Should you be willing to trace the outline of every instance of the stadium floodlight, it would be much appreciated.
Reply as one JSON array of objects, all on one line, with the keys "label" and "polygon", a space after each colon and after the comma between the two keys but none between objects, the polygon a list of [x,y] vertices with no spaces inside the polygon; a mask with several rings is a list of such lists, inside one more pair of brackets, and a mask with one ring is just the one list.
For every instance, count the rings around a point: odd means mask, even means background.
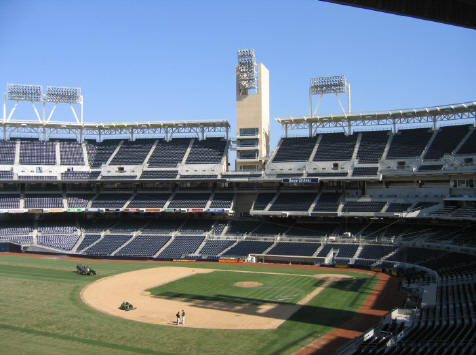
[{"label": "stadium floodlight", "polygon": [[38,102],[42,100],[42,87],[39,85],[12,84],[7,84],[7,96],[8,100],[17,101],[25,101]]},{"label": "stadium floodlight", "polygon": [[[335,94],[342,110],[345,115],[351,112],[351,96],[350,83],[348,83],[346,77],[343,75],[333,75],[335,76],[330,76],[312,77],[310,80],[309,92],[310,102],[310,115],[312,119],[314,113],[317,113],[321,102],[324,95]],[[342,102],[338,94],[347,94],[348,98],[348,107],[346,111]],[[315,110],[315,112],[313,108],[313,102],[312,98],[316,95],[320,95],[319,101]]]},{"label": "stadium floodlight", "polygon": [[81,101],[81,89],[79,88],[66,87],[48,86],[45,97],[45,102],[56,103],[79,104]]},{"label": "stadium floodlight", "polygon": [[311,78],[310,83],[310,89],[312,94],[315,95],[333,94],[346,93],[347,91],[347,81],[344,75],[336,75],[334,76],[329,76],[315,77]]},{"label": "stadium floodlight", "polygon": [[238,51],[238,80],[240,92],[246,92],[250,89],[257,89],[257,77],[256,66],[255,49],[243,49]]}]

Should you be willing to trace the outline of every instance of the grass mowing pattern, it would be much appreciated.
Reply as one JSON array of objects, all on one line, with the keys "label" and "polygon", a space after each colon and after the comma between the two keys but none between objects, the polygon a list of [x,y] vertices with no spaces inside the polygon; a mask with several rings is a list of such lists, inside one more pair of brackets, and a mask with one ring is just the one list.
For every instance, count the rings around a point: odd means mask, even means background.
[{"label": "grass mowing pattern", "polygon": [[[41,259],[18,256],[0,255],[0,307],[2,314],[0,321],[0,352],[8,354],[161,354],[289,354],[353,316],[353,311],[358,308],[377,281],[372,276],[336,270],[336,273],[349,274],[359,278],[355,280],[341,281],[332,285],[316,297],[276,330],[249,331],[243,330],[209,330],[151,325],[105,315],[86,306],[80,299],[80,291],[88,283],[102,277],[118,273],[169,264],[110,262],[87,262],[100,273],[95,277],[78,276],[74,271],[77,261]],[[198,264],[189,266],[219,269],[307,274],[331,273],[317,269],[294,269],[240,265],[209,265]]]},{"label": "grass mowing pattern", "polygon": [[[174,281],[164,285],[148,290],[155,296],[170,298],[179,298],[238,303],[244,303],[257,305],[269,302],[278,303],[290,303],[294,304],[298,301],[303,298],[322,283],[322,281],[308,276],[301,276],[266,274],[243,272],[216,271],[208,274],[198,274]],[[261,286],[249,288],[234,286],[236,282],[253,281],[262,283]]]}]

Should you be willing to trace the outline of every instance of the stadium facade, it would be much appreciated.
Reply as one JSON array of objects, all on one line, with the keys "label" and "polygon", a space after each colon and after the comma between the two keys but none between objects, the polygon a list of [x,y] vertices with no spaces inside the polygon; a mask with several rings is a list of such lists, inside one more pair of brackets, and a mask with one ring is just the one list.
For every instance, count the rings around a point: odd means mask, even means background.
[{"label": "stadium facade", "polygon": [[[344,351],[386,350],[411,351],[421,339],[415,333],[426,335],[429,349],[436,349],[442,341],[454,342],[457,350],[467,350],[474,344],[475,294],[476,146],[476,102],[393,111],[316,116],[279,118],[284,134],[274,151],[269,150],[269,72],[263,64],[255,64],[253,51],[240,51],[237,69],[237,130],[235,139],[230,138],[230,125],[228,121],[185,122],[85,123],[82,115],[83,99],[79,89],[48,87],[46,91],[32,85],[9,85],[5,97],[0,145],[0,241],[25,251],[117,258],[220,260],[239,258],[269,262],[352,266],[390,271],[404,276],[415,311],[397,310],[383,320],[379,328],[352,343]],[[71,105],[75,122],[53,121],[55,107],[59,104]],[[14,119],[15,107],[20,104],[32,104],[37,120]],[[236,169],[231,172],[228,151],[237,150]],[[434,328],[438,329],[438,343],[430,341],[435,338]],[[298,137],[290,136],[293,131],[304,132]],[[456,334],[467,342],[453,340]],[[445,333],[446,325],[452,325],[451,331]]]}]

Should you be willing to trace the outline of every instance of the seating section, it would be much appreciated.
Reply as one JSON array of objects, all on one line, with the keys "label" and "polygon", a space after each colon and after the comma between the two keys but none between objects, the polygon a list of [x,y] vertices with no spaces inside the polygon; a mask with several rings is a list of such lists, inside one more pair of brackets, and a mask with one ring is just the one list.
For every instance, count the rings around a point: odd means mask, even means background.
[{"label": "seating section", "polygon": [[254,210],[264,210],[274,197],[276,195],[273,193],[260,193],[258,194],[253,207]]},{"label": "seating section", "polygon": [[325,192],[327,193],[322,193],[317,202],[314,208],[314,212],[337,212],[337,210],[339,206],[339,202],[341,195],[340,193],[329,193]]},{"label": "seating section", "polygon": [[111,254],[122,245],[128,241],[131,237],[131,235],[110,234],[105,236],[98,242],[83,252],[87,255],[107,256]]},{"label": "seating section", "polygon": [[52,181],[57,180],[57,176],[52,176],[38,175],[19,175],[18,178],[18,180],[27,181]]},{"label": "seating section", "polygon": [[189,164],[217,164],[221,162],[224,155],[227,142],[224,138],[208,138],[204,140],[194,140],[191,150],[187,158],[186,163]]},{"label": "seating section", "polygon": [[302,211],[307,212],[315,198],[316,198],[316,194],[308,193],[280,193],[278,197],[270,207],[269,211]]},{"label": "seating section", "polygon": [[472,131],[472,132],[457,152],[457,154],[475,154],[476,152],[476,129]]},{"label": "seating section", "polygon": [[13,172],[11,171],[0,171],[0,180],[13,180],[14,178]]},{"label": "seating section", "polygon": [[443,165],[441,164],[434,164],[430,165],[423,165],[418,168],[418,171],[440,171],[443,167]]},{"label": "seating section", "polygon": [[352,157],[357,137],[357,134],[352,135],[348,136],[342,133],[331,133],[327,134],[323,134],[315,155],[313,161],[343,161],[350,160]]},{"label": "seating section", "polygon": [[95,199],[92,203],[91,208],[122,208],[130,197],[132,195],[125,193],[100,193]]},{"label": "seating section", "polygon": [[88,156],[89,165],[93,168],[97,168],[103,166],[101,165],[106,164],[109,159],[114,152],[121,140],[107,140],[102,142],[90,141],[86,141],[86,145]]},{"label": "seating section", "polygon": [[56,165],[56,142],[47,141],[29,140],[22,140],[20,144],[20,164],[29,165]]},{"label": "seating section", "polygon": [[240,220],[234,220],[232,221],[231,221],[227,230],[225,234],[228,235],[237,236],[241,236],[245,234],[250,233],[260,225],[260,222],[256,221],[248,220],[244,221]]},{"label": "seating section", "polygon": [[15,244],[22,245],[32,245],[33,243],[33,236],[27,235],[0,235],[0,241],[10,242]]},{"label": "seating section", "polygon": [[170,141],[166,141],[161,139],[158,140],[156,146],[147,163],[149,167],[162,168],[175,168],[180,163],[181,163],[189,146],[191,139],[189,138],[177,138]]},{"label": "seating section", "polygon": [[274,157],[273,162],[281,162],[304,161],[308,161],[310,157],[316,143],[317,137],[294,137],[292,138],[282,138],[279,148]]},{"label": "seating section", "polygon": [[59,141],[60,149],[60,165],[85,165],[83,150],[81,143],[74,141]]},{"label": "seating section", "polygon": [[78,171],[67,171],[61,174],[61,179],[64,180],[95,180],[99,177],[100,173],[99,171],[88,172]]},{"label": "seating section", "polygon": [[170,240],[170,236],[152,235],[139,235],[129,243],[118,251],[115,255],[120,256],[152,257],[154,255]]},{"label": "seating section", "polygon": [[408,208],[413,204],[407,203],[397,203],[391,202],[385,212],[403,212],[408,210]]},{"label": "seating section", "polygon": [[170,193],[137,193],[127,207],[130,208],[163,208],[170,196]]},{"label": "seating section", "polygon": [[284,242],[280,242],[270,250],[266,253],[269,255],[284,255],[307,256],[312,256],[316,250],[321,246],[317,243],[304,243]]},{"label": "seating section", "polygon": [[158,255],[158,258],[167,259],[180,258],[185,255],[192,254],[196,251],[203,241],[204,236],[181,236],[175,237],[173,241]]},{"label": "seating section", "polygon": [[452,153],[463,139],[469,130],[470,126],[464,125],[460,125],[458,126],[453,126],[443,127],[439,129],[435,138],[432,142],[424,157],[425,160],[429,159],[433,159],[437,160],[442,158],[444,154],[448,154]]},{"label": "seating section", "polygon": [[101,180],[134,180],[138,177],[135,175],[102,175],[101,178]]},{"label": "seating section", "polygon": [[26,194],[24,197],[24,208],[64,208],[62,195],[56,194]]},{"label": "seating section", "polygon": [[69,234],[65,235],[39,235],[37,238],[37,244],[58,249],[66,250],[68,251],[72,249],[79,239],[79,235],[75,234]]},{"label": "seating section", "polygon": [[431,137],[433,133],[430,129],[426,128],[422,128],[418,129],[414,129],[402,130],[394,135],[387,155],[387,159],[397,159],[404,158],[419,157],[422,153]]},{"label": "seating section", "polygon": [[231,208],[234,196],[234,194],[232,193],[215,193],[215,194],[209,208],[218,208],[218,209],[222,208],[227,209]]},{"label": "seating section", "polygon": [[0,197],[0,208],[3,209],[16,209],[20,208],[20,197],[19,195],[9,194],[1,194]]},{"label": "seating section", "polygon": [[365,245],[362,249],[358,257],[362,259],[379,259],[387,255],[396,250],[395,246],[370,245],[369,245]]},{"label": "seating section", "polygon": [[10,141],[0,140],[0,165],[12,165],[14,164],[16,148],[16,141],[14,140]]},{"label": "seating section", "polygon": [[95,242],[101,238],[101,235],[99,234],[86,234],[84,238],[78,247],[77,250],[79,252],[85,249]]},{"label": "seating section", "polygon": [[70,193],[66,194],[67,207],[70,208],[87,208],[88,206],[89,201],[94,197],[94,194],[90,193]]},{"label": "seating section", "polygon": [[285,233],[289,237],[324,237],[327,235],[332,234],[336,230],[337,226],[336,224],[328,223],[299,223],[292,226],[290,230]]},{"label": "seating section", "polygon": [[144,162],[154,143],[154,139],[138,139],[134,141],[124,141],[116,154],[111,161],[109,165],[142,165]]},{"label": "seating section", "polygon": [[377,175],[378,167],[355,167],[352,172],[352,176],[375,176]]},{"label": "seating section", "polygon": [[328,255],[331,250],[331,249],[338,250],[337,257],[346,258],[352,258],[355,254],[358,248],[358,245],[354,244],[326,244],[320,251],[317,256],[324,257]]},{"label": "seating section", "polygon": [[207,240],[200,252],[201,255],[214,256],[218,255],[226,249],[228,248],[236,242],[233,240]]},{"label": "seating section", "polygon": [[389,135],[389,131],[377,131],[373,132],[361,132],[361,139],[357,156],[358,161],[362,164],[367,163],[378,163],[381,158],[383,154],[388,141]]},{"label": "seating section", "polygon": [[343,208],[343,212],[380,212],[384,206],[386,202],[376,201],[363,202],[359,201],[349,201],[344,204]]},{"label": "seating section", "polygon": [[209,199],[210,195],[209,193],[176,193],[172,201],[169,203],[168,208],[205,208],[206,205]]},{"label": "seating section", "polygon": [[176,170],[144,170],[141,175],[139,179],[174,179],[178,176],[178,171]]},{"label": "seating section", "polygon": [[25,221],[20,222],[10,221],[4,221],[0,222],[0,236],[17,235],[27,235],[32,233],[33,231],[33,226],[31,222]]},{"label": "seating section", "polygon": [[241,241],[223,254],[226,256],[230,256],[245,257],[252,253],[257,254],[261,254],[273,244],[272,242],[262,241],[250,241],[244,240],[246,241]]},{"label": "seating section", "polygon": [[183,235],[203,235],[209,232],[214,222],[213,220],[199,219],[189,219],[181,226],[179,232]]}]

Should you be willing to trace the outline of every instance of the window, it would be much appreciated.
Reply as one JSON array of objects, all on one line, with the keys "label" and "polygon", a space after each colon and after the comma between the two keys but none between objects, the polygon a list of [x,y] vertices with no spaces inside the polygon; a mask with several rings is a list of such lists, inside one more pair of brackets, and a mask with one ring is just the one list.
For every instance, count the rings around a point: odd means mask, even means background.
[{"label": "window", "polygon": [[240,128],[240,136],[257,136],[259,131],[258,132],[258,128]]},{"label": "window", "polygon": [[238,139],[238,141],[237,142],[239,147],[254,147],[258,146],[258,139]]},{"label": "window", "polygon": [[242,159],[257,159],[258,155],[258,152],[256,151],[240,151],[239,154],[239,158]]}]

